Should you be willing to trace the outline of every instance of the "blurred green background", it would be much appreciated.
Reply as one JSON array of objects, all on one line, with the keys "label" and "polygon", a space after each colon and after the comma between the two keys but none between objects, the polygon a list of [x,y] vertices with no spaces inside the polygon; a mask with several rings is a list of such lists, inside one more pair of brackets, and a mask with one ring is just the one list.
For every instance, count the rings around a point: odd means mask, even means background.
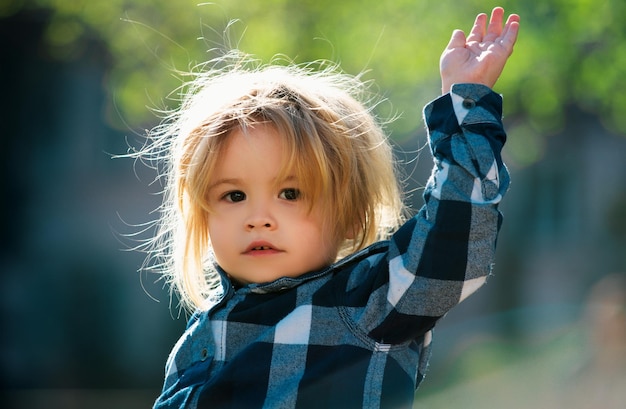
[{"label": "blurred green background", "polygon": [[278,54],[298,62],[324,59],[339,62],[347,73],[363,73],[391,103],[380,106],[381,115],[400,115],[390,128],[407,176],[413,209],[420,207],[420,194],[432,164],[428,154],[418,154],[425,141],[420,109],[439,94],[438,59],[454,28],[469,30],[475,15],[498,5],[521,16],[523,27],[514,53],[495,90],[505,95],[505,122],[510,137],[504,153],[513,177],[512,189],[502,209],[505,216],[494,277],[486,287],[447,316],[437,328],[431,368],[417,395],[416,406],[433,408],[474,407],[622,407],[626,397],[626,96],[626,3],[621,0],[468,1],[382,0],[247,0],[220,0],[206,4],[188,0],[1,0],[0,5],[0,80],[2,84],[2,243],[0,253],[2,331],[0,336],[1,406],[7,408],[148,408],[159,392],[166,356],[186,323],[157,276],[138,272],[145,255],[124,250],[149,236],[150,231],[128,238],[156,216],[160,188],[151,169],[131,160],[110,158],[142,144],[146,130],[158,124],[158,110],[175,107],[182,74],[227,48],[238,48],[268,62]]}]

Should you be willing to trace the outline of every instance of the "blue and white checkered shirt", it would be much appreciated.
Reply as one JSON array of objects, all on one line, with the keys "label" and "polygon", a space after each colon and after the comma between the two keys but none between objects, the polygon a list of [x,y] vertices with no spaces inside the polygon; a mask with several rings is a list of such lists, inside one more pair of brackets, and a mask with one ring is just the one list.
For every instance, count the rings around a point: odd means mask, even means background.
[{"label": "blue and white checkered shirt", "polygon": [[196,313],[173,350],[166,366],[166,378],[162,393],[154,408],[344,408],[411,407],[416,388],[423,378],[429,358],[432,330],[438,320],[462,300],[482,286],[491,272],[501,217],[497,207],[509,184],[509,175],[499,155],[506,138],[501,121],[502,98],[485,86],[473,84],[456,84],[452,91],[427,105],[424,110],[435,167],[424,192],[425,205],[387,241],[377,243],[325,269],[295,278],[281,278],[273,282],[234,289],[227,279],[223,279],[223,298],[207,311]]}]

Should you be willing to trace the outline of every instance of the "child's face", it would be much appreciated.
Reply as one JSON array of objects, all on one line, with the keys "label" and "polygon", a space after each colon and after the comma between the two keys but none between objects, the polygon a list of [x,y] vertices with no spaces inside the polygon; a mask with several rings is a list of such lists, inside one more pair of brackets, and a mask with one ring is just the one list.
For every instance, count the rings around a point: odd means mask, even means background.
[{"label": "child's face", "polygon": [[314,205],[311,211],[308,202],[299,197],[299,182],[294,176],[282,181],[277,181],[283,162],[283,143],[275,128],[265,125],[257,125],[244,134],[238,129],[229,135],[210,182],[209,201],[212,211],[209,215],[209,235],[217,262],[234,280],[244,284],[268,282],[284,276],[293,277],[331,265],[337,254],[337,243],[322,221],[323,216],[319,206]]}]

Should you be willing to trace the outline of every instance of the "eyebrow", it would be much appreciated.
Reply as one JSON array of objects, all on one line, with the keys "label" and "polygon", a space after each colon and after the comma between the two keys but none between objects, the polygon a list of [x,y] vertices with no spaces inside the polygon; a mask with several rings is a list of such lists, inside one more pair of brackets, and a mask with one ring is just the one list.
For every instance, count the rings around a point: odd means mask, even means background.
[{"label": "eyebrow", "polygon": [[[235,185],[239,185],[243,184],[242,180],[238,178],[221,178],[216,181],[210,185],[208,189],[209,191],[221,185],[226,184]],[[297,181],[299,179],[294,175],[289,175],[280,182],[281,183]],[[275,177],[274,180],[276,179]]]},{"label": "eyebrow", "polygon": [[241,179],[235,178],[222,178],[211,184],[208,189],[209,191],[223,184],[228,184],[235,185],[242,184]]}]

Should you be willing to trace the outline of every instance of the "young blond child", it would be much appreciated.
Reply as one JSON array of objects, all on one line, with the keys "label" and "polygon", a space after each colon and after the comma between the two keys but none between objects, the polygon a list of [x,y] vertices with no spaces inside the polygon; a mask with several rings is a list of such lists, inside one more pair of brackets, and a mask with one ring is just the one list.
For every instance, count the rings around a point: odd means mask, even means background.
[{"label": "young blond child", "polygon": [[372,102],[360,80],[332,70],[313,70],[298,66],[261,66],[234,52],[228,67],[207,69],[195,79],[180,109],[155,131],[154,143],[140,154],[166,163],[167,188],[160,233],[154,240],[154,254],[185,306],[195,310],[187,329],[173,349],[166,366],[165,384],[154,408],[350,408],[409,407],[427,368],[433,326],[445,313],[481,286],[491,272],[501,217],[497,207],[510,181],[500,153],[506,138],[501,121],[501,98],[491,90],[516,42],[520,18],[512,14],[503,26],[503,9],[494,8],[489,24],[485,14],[478,15],[469,36],[456,29],[440,61],[443,95],[426,106],[424,113],[435,166],[424,192],[425,204],[417,215],[402,224],[403,207],[390,146],[372,111]]}]

